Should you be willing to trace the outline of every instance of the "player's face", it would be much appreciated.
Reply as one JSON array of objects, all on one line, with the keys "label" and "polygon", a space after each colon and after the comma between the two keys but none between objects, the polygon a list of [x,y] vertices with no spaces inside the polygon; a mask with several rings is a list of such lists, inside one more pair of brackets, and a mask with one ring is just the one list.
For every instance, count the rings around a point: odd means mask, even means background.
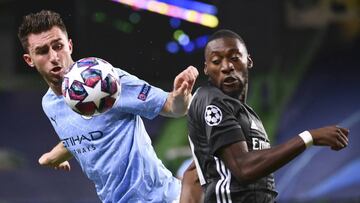
[{"label": "player's face", "polygon": [[212,41],[208,43],[205,52],[205,66],[204,70],[205,74],[209,77],[212,83],[219,88],[225,93],[232,96],[239,96],[245,93],[248,81],[248,69],[252,67],[252,61],[246,49],[245,45],[235,38],[220,38]]},{"label": "player's face", "polygon": [[62,30],[55,26],[51,30],[47,31],[37,34],[30,34],[28,37],[28,49],[29,53],[22,55],[27,64],[32,67],[36,67],[37,70],[52,89],[59,93],[61,92],[61,84],[65,71],[74,63],[71,57],[72,51],[72,42]]}]

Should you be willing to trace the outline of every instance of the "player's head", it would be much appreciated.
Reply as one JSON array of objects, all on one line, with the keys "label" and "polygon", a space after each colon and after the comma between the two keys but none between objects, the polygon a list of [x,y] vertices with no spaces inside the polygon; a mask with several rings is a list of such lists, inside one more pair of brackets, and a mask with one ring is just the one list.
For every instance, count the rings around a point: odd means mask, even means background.
[{"label": "player's head", "polygon": [[220,30],[211,35],[206,45],[205,50],[205,62],[204,73],[208,76],[211,83],[221,89],[225,93],[231,96],[238,97],[246,96],[247,87],[248,83],[248,70],[252,67],[253,63],[251,58],[247,51],[246,45],[241,37],[237,34],[232,31],[228,30]]},{"label": "player's head", "polygon": [[18,37],[20,41],[25,52],[27,53],[29,52],[28,48],[29,48],[28,38],[30,34],[38,34],[43,32],[48,31],[55,26],[62,30],[67,37],[67,31],[66,27],[61,18],[59,14],[55,12],[47,10],[43,10],[37,13],[31,13],[25,16],[24,17],[22,23],[19,28],[18,33]]},{"label": "player's head", "polygon": [[47,10],[42,10],[42,11],[24,16],[22,24],[19,26],[18,35],[20,41],[24,49],[25,53],[23,57],[26,63],[30,66],[36,68],[51,88],[55,87],[60,90],[62,78],[66,69],[74,63],[71,57],[72,51],[72,42],[68,37],[66,27],[58,13]]}]

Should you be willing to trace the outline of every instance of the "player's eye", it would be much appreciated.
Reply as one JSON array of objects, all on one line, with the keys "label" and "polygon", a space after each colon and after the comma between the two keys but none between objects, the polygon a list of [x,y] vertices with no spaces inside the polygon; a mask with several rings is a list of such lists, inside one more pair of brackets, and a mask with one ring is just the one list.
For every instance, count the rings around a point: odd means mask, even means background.
[{"label": "player's eye", "polygon": [[231,57],[231,60],[235,62],[239,60],[239,56],[235,56]]},{"label": "player's eye", "polygon": [[216,60],[212,60],[212,63],[216,65],[218,65],[222,62],[221,61],[220,59],[214,59]]},{"label": "player's eye", "polygon": [[60,44],[55,44],[53,47],[54,50],[61,50],[63,47],[63,45],[59,43]]},{"label": "player's eye", "polygon": [[35,53],[38,55],[44,55],[48,53],[49,49],[49,47],[41,47],[43,48],[36,49]]}]

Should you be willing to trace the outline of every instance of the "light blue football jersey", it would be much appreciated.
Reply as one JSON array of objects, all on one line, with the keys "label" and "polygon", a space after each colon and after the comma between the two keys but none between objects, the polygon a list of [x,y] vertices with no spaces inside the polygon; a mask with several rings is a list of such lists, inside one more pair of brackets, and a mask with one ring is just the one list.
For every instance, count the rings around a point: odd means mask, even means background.
[{"label": "light blue football jersey", "polygon": [[146,131],[141,116],[151,119],[158,115],[162,109],[168,95],[168,93],[160,89],[150,85],[144,81],[120,69],[116,69],[119,75],[121,84],[121,92],[120,97],[113,107],[109,110],[99,115],[88,118],[81,116],[70,109],[65,102],[62,96],[57,96],[50,88],[44,96],[42,102],[44,111],[50,120],[57,134],[66,147],[73,155],[79,163],[84,173],[94,182],[98,195],[102,201],[107,203],[124,202],[128,203],[133,202],[171,202],[179,198],[181,186],[180,181],[173,177],[170,171],[166,169],[162,163],[157,157],[151,144],[151,141]]}]

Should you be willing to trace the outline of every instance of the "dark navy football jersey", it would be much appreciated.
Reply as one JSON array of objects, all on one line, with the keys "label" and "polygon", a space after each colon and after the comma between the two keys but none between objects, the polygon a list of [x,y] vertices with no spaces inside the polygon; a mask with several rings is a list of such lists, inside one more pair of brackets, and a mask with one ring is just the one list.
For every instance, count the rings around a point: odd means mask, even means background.
[{"label": "dark navy football jersey", "polygon": [[250,107],[236,99],[225,94],[219,89],[211,85],[199,88],[195,93],[189,108],[188,117],[189,139],[201,185],[205,188],[205,202],[216,202],[220,203],[233,202],[272,202],[266,199],[269,195],[272,200],[276,195],[273,173],[248,184],[239,183],[231,173],[220,158],[216,156],[217,150],[226,145],[241,141],[246,141],[249,151],[265,149],[270,148],[270,143],[264,128],[260,119]]}]

